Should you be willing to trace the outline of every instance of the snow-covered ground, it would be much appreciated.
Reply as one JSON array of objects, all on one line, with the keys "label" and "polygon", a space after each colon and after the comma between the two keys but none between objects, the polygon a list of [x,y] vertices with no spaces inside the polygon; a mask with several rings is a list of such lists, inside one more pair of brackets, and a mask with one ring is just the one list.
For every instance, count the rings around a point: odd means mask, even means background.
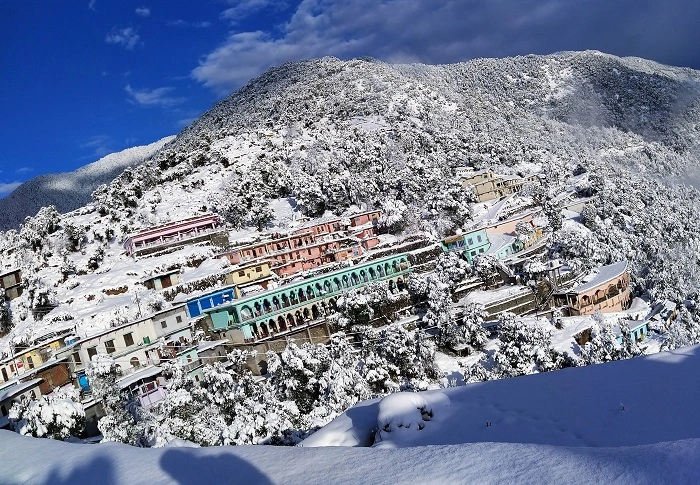
[{"label": "snow-covered ground", "polygon": [[[350,443],[358,436],[369,436],[373,430],[380,429],[379,441],[373,446],[384,448],[488,442],[501,442],[590,448],[647,445],[661,442],[700,438],[700,422],[697,418],[695,405],[700,399],[700,388],[692,383],[700,370],[700,345],[627,360],[474,384],[448,389],[429,391],[419,394],[421,403],[415,403],[415,394],[407,393],[394,395],[371,405],[358,404],[303,442],[303,446],[322,446]],[[422,422],[423,428],[416,427]]]},{"label": "snow-covered ground", "polygon": [[[175,447],[156,449],[141,449],[119,444],[82,445],[26,437],[0,430],[0,484],[44,483],[156,484],[177,483],[307,483],[312,484],[377,483],[601,483],[610,484],[663,483],[686,484],[700,483],[700,425],[694,405],[700,400],[700,388],[692,383],[700,370],[700,346],[635,359],[421,393],[405,393],[358,404],[295,448],[252,446],[203,448]],[[372,448],[347,446],[367,445],[380,425],[382,440]]]}]

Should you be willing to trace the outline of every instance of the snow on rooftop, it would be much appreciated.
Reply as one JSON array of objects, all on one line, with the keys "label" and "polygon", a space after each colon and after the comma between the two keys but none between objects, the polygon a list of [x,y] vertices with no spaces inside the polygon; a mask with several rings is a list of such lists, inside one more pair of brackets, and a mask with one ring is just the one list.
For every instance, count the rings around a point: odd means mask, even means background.
[{"label": "snow on rooftop", "polygon": [[142,379],[145,379],[161,374],[163,369],[157,366],[148,366],[139,371],[117,380],[117,384],[123,389],[124,389],[137,382]]},{"label": "snow on rooftop", "polygon": [[43,379],[39,378],[23,382],[17,383],[14,385],[3,388],[0,392],[0,401],[10,399],[35,386],[39,384]]},{"label": "snow on rooftop", "polygon": [[201,352],[224,345],[223,346],[227,345],[231,343],[229,340],[225,339],[224,340],[208,341],[200,342],[197,347],[198,352]]},{"label": "snow on rooftop", "polygon": [[599,286],[622,275],[627,269],[628,262],[624,260],[610,265],[602,266],[586,277],[583,282],[568,290],[567,293],[583,293]]}]

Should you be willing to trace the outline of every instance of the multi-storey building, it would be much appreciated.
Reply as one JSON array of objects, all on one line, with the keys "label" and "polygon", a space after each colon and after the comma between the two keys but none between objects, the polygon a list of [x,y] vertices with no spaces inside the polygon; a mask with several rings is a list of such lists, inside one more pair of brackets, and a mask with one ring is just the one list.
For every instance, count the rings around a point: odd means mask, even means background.
[{"label": "multi-storey building", "polygon": [[596,311],[607,312],[615,312],[627,309],[631,303],[631,293],[629,287],[628,261],[621,261],[616,263],[600,267],[581,282],[568,290],[558,292],[554,294],[554,305],[563,308],[566,313],[571,316],[592,314]]},{"label": "multi-storey building", "polygon": [[10,300],[21,296],[23,291],[21,270],[15,269],[10,271],[0,274],[0,287],[3,291],[6,299]]},{"label": "multi-storey building", "polygon": [[211,308],[204,311],[208,316],[207,322],[211,332],[228,338],[235,344],[254,343],[258,340],[290,331],[296,328],[322,319],[335,305],[336,300],[343,292],[360,287],[374,281],[387,280],[390,288],[403,288],[407,276],[411,270],[408,253],[396,255],[351,266],[347,268],[307,279]]},{"label": "multi-storey building", "polygon": [[128,236],[122,245],[130,256],[143,256],[170,248],[201,242],[209,242],[216,246],[227,247],[229,242],[227,231],[222,225],[218,216],[211,214],[206,214],[186,219],[144,229]]}]

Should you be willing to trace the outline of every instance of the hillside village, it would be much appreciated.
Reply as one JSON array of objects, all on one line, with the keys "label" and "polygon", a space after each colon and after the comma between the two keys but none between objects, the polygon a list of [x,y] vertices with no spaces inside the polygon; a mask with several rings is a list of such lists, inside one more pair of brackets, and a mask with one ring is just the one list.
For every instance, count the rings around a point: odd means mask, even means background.
[{"label": "hillside village", "polygon": [[[680,98],[698,73],[592,52],[469,62],[446,66],[390,65],[371,60],[326,58],[287,64],[268,71],[213,107],[174,138],[162,142],[145,161],[136,161],[110,182],[92,187],[90,202],[63,214],[50,204],[19,226],[0,233],[0,279],[4,295],[0,308],[0,425],[23,434],[61,439],[116,441],[155,448],[183,440],[204,446],[235,444],[298,444],[356,404],[404,391],[434,390],[629,358],[700,343],[700,303],[697,291],[700,222],[696,189],[677,182],[696,162],[697,136],[689,124],[669,122],[668,100]],[[578,116],[589,105],[601,106],[600,119]],[[691,119],[698,107],[691,103],[673,109]],[[420,422],[431,417],[426,407]]]},{"label": "hillside village", "polygon": [[[22,314],[17,300],[28,303],[35,323],[21,334],[19,321],[3,339],[3,358],[0,363],[2,428],[12,428],[10,408],[24,397],[37,400],[67,386],[77,389],[87,421],[84,436],[99,435],[98,422],[107,412],[103,399],[93,393],[87,370],[97,356],[106,356],[112,360],[116,387],[144,409],[155,412],[172,389],[168,365],[177,364],[193,383],[199,383],[213,363],[232,366],[231,351],[244,356],[246,370],[259,377],[269,374],[269,352],[281,354],[289,344],[330,344],[334,333],[348,329],[338,323],[349,316],[347,302],[378,283],[387,295],[371,306],[380,316],[366,321],[375,328],[398,325],[437,343],[439,369],[428,388],[455,381],[455,369],[466,369],[458,381],[469,381],[475,372],[469,363],[488,366],[504,315],[523,317],[516,324],[525,327],[546,325],[557,350],[569,356],[569,365],[583,364],[582,349],[603,322],[613,322],[617,344],[647,344],[657,350],[675,316],[676,303],[632,300],[628,264],[624,260],[589,271],[569,266],[566,260],[550,259],[547,250],[552,231],[550,222],[528,193],[543,175],[535,173],[522,177],[502,177],[489,170],[457,169],[455,176],[470,195],[475,216],[469,226],[438,241],[426,235],[400,236],[387,230],[386,215],[375,209],[317,218],[295,217],[288,228],[240,233],[213,213],[200,213],[132,231],[115,248],[114,263],[91,276],[77,270],[65,271],[66,258],[38,271],[37,277],[55,279],[64,291],[44,300],[27,298],[32,288],[20,268],[4,269],[0,281],[13,316]],[[447,305],[429,291],[416,291],[411,280],[441,277],[458,267],[462,274],[449,283]],[[590,198],[571,195],[557,201],[565,225],[575,226]],[[91,206],[60,218],[63,227],[99,217]],[[488,341],[475,343],[465,320],[476,318],[488,333]],[[82,326],[73,322],[81,315]],[[75,246],[85,244],[85,235]]]}]

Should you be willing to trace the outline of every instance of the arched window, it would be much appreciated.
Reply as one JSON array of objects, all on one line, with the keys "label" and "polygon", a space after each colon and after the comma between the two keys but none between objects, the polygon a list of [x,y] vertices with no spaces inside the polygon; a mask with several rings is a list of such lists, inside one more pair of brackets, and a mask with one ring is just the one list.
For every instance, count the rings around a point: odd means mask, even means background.
[{"label": "arched window", "polygon": [[139,367],[140,365],[139,359],[136,357],[134,357],[130,359],[130,365],[133,367]]}]

